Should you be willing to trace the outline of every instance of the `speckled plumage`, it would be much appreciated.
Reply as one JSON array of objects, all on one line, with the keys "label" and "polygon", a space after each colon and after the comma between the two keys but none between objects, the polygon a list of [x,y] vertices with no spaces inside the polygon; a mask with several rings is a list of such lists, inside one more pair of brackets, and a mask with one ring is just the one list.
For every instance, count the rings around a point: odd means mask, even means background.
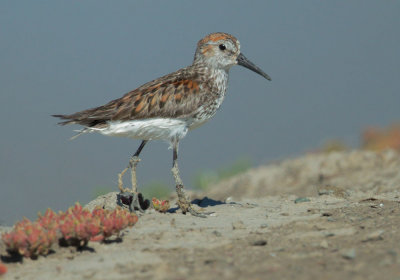
[{"label": "speckled plumage", "polygon": [[[65,120],[59,124],[79,124],[85,127],[84,132],[90,132],[95,131],[106,135],[121,136],[149,140],[162,139],[161,135],[170,136],[170,133],[160,133],[157,128],[158,124],[160,130],[168,129],[171,119],[177,119],[176,125],[181,126],[184,121],[186,129],[193,129],[204,123],[214,115],[222,103],[227,89],[228,75],[229,68],[216,68],[204,61],[203,54],[199,57],[198,52],[210,52],[210,50],[204,50],[200,40],[193,65],[187,67],[149,82],[117,99],[113,100],[102,106],[82,111],[69,115],[55,115]],[[154,133],[154,137],[149,133],[140,133],[140,129],[147,120]],[[129,122],[130,126],[124,125],[117,131],[115,127],[124,122]],[[161,119],[166,119],[166,125],[163,127]],[[140,121],[136,128],[135,121]],[[128,128],[132,131],[122,131]],[[137,137],[134,135],[137,130]]]},{"label": "speckled plumage", "polygon": [[[117,136],[125,136],[138,139],[154,140],[158,139],[169,140],[175,137],[181,139],[186,133],[182,132],[198,127],[212,117],[220,106],[226,94],[228,74],[220,74],[215,71],[209,71],[204,65],[196,64],[160,78],[144,85],[135,90],[128,93],[121,98],[112,101],[103,106],[62,117],[70,119],[61,124],[69,124],[73,123],[85,125],[85,132],[95,131],[106,135]],[[182,127],[177,130],[174,125]],[[178,133],[172,136],[173,131]]]},{"label": "speckled plumage", "polygon": [[[144,140],[135,155],[136,158],[148,140],[160,139],[170,141],[174,148],[174,168],[176,165],[178,141],[185,136],[188,131],[200,126],[214,116],[224,99],[226,93],[230,67],[238,64],[255,72],[270,80],[269,76],[248,60],[241,54],[239,41],[230,34],[218,32],[207,35],[198,42],[193,64],[187,67],[149,82],[117,99],[111,101],[105,105],[68,115],[53,115],[62,119],[61,125],[70,124],[78,124],[83,126],[81,133],[92,132],[98,132],[105,135],[130,137]],[[181,185],[179,175],[174,173],[177,185]]]}]

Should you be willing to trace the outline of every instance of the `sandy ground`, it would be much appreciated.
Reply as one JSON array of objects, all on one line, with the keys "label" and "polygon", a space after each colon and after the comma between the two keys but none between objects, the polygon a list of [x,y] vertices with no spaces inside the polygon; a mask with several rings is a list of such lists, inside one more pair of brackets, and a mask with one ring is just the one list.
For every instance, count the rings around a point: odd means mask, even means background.
[{"label": "sandy ground", "polygon": [[[356,151],[316,155],[308,155],[256,168],[211,188],[207,193],[197,194],[199,207],[216,213],[207,218],[198,218],[176,212],[163,214],[151,210],[140,216],[139,221],[134,227],[124,232],[123,241],[104,244],[89,242],[89,249],[80,252],[67,248],[54,248],[56,252],[46,257],[41,257],[37,260],[25,260],[21,263],[7,263],[8,273],[1,279],[268,279],[400,279],[400,155],[392,150],[379,153]],[[89,206],[96,204],[111,207],[115,204],[115,193],[111,193],[92,202]],[[6,256],[4,245],[0,243],[0,255]]]}]

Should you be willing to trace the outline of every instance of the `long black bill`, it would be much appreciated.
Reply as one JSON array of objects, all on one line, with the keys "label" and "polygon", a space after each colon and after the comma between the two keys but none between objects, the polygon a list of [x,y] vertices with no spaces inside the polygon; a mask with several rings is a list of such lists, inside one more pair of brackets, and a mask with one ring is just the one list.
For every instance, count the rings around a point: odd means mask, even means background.
[{"label": "long black bill", "polygon": [[242,53],[240,53],[237,59],[238,66],[239,65],[240,65],[249,69],[257,73],[267,79],[271,81],[271,78],[262,70],[253,63],[246,58]]}]

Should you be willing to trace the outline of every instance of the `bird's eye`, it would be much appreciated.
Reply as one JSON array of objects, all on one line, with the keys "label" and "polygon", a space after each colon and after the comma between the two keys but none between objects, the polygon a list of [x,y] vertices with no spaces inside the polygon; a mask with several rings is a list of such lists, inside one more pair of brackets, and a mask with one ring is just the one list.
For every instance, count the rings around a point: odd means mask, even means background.
[{"label": "bird's eye", "polygon": [[223,44],[220,44],[219,47],[220,50],[224,51],[226,48],[227,47]]}]

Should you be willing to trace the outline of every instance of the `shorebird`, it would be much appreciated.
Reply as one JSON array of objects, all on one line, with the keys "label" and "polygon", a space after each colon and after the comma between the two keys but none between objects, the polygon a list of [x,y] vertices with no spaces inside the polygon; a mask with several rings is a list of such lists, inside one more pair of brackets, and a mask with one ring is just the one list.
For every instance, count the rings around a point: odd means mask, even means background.
[{"label": "shorebird", "polygon": [[123,188],[122,177],[127,170],[131,167],[132,187],[132,193],[137,195],[136,169],[141,151],[149,140],[165,140],[170,142],[173,152],[172,174],[175,180],[178,199],[177,203],[183,213],[188,212],[195,216],[205,216],[193,208],[188,197],[185,193],[177,162],[179,141],[191,130],[200,126],[214,116],[224,99],[227,90],[229,71],[232,66],[240,65],[249,69],[269,80],[272,80],[266,73],[246,58],[240,50],[240,42],[233,36],[226,33],[219,32],[207,35],[198,42],[192,65],[149,82],[102,106],[85,110],[69,115],[52,115],[63,120],[59,125],[78,124],[83,126],[78,135],[90,132],[97,132],[104,135],[128,137],[142,140],[139,147],[131,158],[128,165],[118,176],[119,188],[122,194],[131,191]]}]

